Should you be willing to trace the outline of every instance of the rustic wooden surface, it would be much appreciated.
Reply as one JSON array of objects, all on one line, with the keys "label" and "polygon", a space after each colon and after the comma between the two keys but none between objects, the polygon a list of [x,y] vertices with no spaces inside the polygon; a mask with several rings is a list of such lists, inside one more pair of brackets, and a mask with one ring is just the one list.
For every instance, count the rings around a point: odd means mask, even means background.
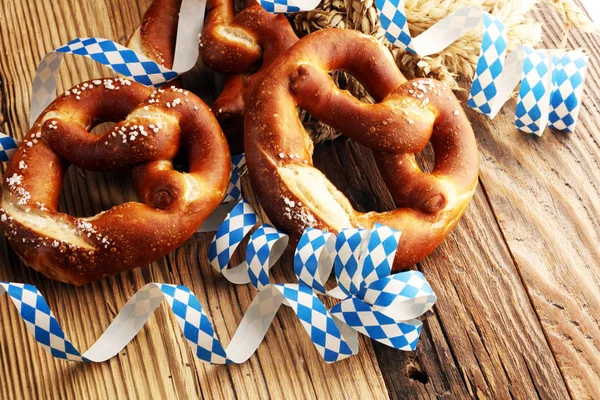
[{"label": "rustic wooden surface", "polygon": [[[549,132],[539,139],[515,131],[512,123],[514,103],[509,102],[494,122],[468,110],[481,149],[480,185],[464,218],[440,248],[417,267],[424,272],[440,299],[433,311],[426,316],[421,341],[415,353],[402,353],[362,339],[360,355],[333,365],[323,363],[292,313],[281,309],[258,353],[242,366],[209,366],[198,361],[189,349],[173,317],[163,305],[131,344],[115,359],[103,364],[70,364],[52,359],[32,340],[6,296],[0,299],[0,397],[5,398],[121,398],[125,397],[192,398],[282,398],[436,398],[600,398],[600,136],[599,123],[600,39],[572,32],[567,47],[585,47],[592,56],[578,131],[571,135]],[[221,338],[228,341],[255,293],[251,288],[230,286],[211,271],[206,260],[209,234],[198,234],[177,251],[145,268],[80,288],[52,282],[23,266],[4,240],[0,240],[0,280],[28,282],[38,286],[75,344],[82,349],[92,344],[130,296],[150,280],[188,285],[208,308]],[[126,1],[112,0],[0,1],[0,74],[2,78],[0,130],[19,138],[27,131],[30,89],[36,65],[46,52],[77,36],[101,36],[123,42],[151,0]],[[370,153],[354,143],[343,139],[317,146],[315,162],[358,208],[384,210],[394,205],[377,173]],[[62,209],[76,216],[88,216],[135,197],[130,181],[116,176],[72,170],[65,182]],[[107,73],[93,63],[69,57],[60,77],[61,90],[88,78],[102,76]],[[558,16],[545,9],[534,12],[544,24],[547,48],[558,47],[563,26]],[[276,280],[292,280],[290,252],[275,270]],[[254,200],[246,181],[245,191]]]}]

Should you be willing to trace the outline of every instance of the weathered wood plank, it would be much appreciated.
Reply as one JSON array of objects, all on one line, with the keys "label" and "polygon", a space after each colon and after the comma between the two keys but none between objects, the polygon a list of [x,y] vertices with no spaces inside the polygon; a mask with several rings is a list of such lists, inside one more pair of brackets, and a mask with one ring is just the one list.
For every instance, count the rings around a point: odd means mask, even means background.
[{"label": "weathered wood plank", "polygon": [[[0,392],[3,398],[120,398],[124,396],[140,398],[185,398],[196,397],[219,398],[324,398],[384,398],[387,392],[370,343],[361,339],[361,355],[337,364],[329,366],[322,361],[293,313],[288,310],[280,311],[264,345],[248,363],[238,366],[211,366],[201,363],[191,352],[172,316],[163,305],[135,340],[117,357],[109,362],[96,365],[73,365],[51,359],[31,338],[6,297],[0,300],[2,315],[0,329]],[[255,294],[249,287],[233,287],[215,274],[207,263],[209,234],[198,234],[174,253],[148,267],[80,288],[76,288],[50,281],[22,265],[4,240],[0,240],[0,280],[25,281],[38,286],[75,344],[83,349],[89,346],[108,325],[118,310],[134,292],[149,281],[170,282],[187,285],[195,292],[211,314],[218,333],[225,342],[229,340]],[[63,1],[53,2],[22,2],[0,1],[0,74],[5,80],[6,113],[9,123],[3,126],[7,133],[20,138],[27,130],[29,94],[35,66],[46,52],[74,37],[94,35],[123,41],[133,29],[149,2],[91,1]],[[130,180],[118,176],[92,173],[71,169],[65,182],[61,208],[75,216],[91,215],[135,197]],[[86,79],[107,73],[91,62],[69,57],[60,77],[60,91]],[[291,281],[291,253],[274,273],[274,280]]]},{"label": "weathered wood plank", "polygon": [[[420,265],[438,296],[438,303],[425,325],[423,339],[415,354],[404,354],[379,345],[375,346],[378,359],[392,397],[408,398],[465,397],[504,398],[566,398],[568,393],[538,320],[494,217],[489,207],[483,187],[480,186],[462,221],[441,246]],[[371,156],[359,146],[344,140],[338,140],[328,149],[320,148],[317,153],[317,164],[325,170],[337,186],[349,188],[349,198],[360,208],[385,210],[393,207],[393,202],[378,174]],[[331,163],[332,159],[341,162],[343,168]]]},{"label": "weathered wood plank", "polygon": [[[478,138],[482,155],[481,181],[484,185],[494,213],[518,269],[571,394],[575,398],[600,398],[600,326],[598,315],[600,308],[600,208],[600,153],[598,123],[600,39],[574,30],[569,35],[568,48],[584,47],[591,57],[579,124],[574,135],[547,131],[540,139],[517,132],[512,126],[512,103],[492,122],[472,112],[471,117],[480,134]],[[536,12],[536,18],[544,21],[545,47],[556,48],[560,45],[563,26],[559,16],[545,8]]]}]

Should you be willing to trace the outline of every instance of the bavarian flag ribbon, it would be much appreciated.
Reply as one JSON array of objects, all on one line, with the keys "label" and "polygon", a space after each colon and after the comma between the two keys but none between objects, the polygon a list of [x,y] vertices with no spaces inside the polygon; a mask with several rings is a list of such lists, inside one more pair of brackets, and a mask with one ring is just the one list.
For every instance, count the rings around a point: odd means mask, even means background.
[{"label": "bavarian flag ribbon", "polygon": [[394,45],[422,56],[438,53],[471,31],[476,30],[482,33],[482,43],[467,105],[491,118],[495,117],[520,82],[517,103],[515,122],[516,127],[522,131],[540,136],[547,126],[561,131],[572,132],[576,124],[581,104],[581,99],[588,61],[588,57],[582,51],[567,51],[566,52],[535,50],[526,46],[518,46],[508,55],[507,48],[507,33],[504,24],[496,17],[476,6],[464,7],[449,15],[415,38],[410,33],[403,0],[376,0],[376,5],[379,11],[381,25],[385,32],[386,39]]}]

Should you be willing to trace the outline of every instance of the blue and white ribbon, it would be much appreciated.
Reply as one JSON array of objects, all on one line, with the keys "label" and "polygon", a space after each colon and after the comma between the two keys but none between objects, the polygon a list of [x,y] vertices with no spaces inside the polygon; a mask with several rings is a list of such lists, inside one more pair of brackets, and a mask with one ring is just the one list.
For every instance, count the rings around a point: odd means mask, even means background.
[{"label": "blue and white ribbon", "polygon": [[376,0],[376,5],[380,13],[380,22],[386,33],[386,39],[393,44],[422,56],[438,53],[472,30],[483,31],[481,49],[467,105],[493,119],[504,104],[510,97],[517,84],[521,82],[518,98],[515,123],[518,129],[541,136],[547,126],[561,131],[570,132],[574,130],[580,108],[588,57],[579,51],[569,51],[558,55],[521,46],[507,55],[506,27],[499,19],[475,6],[463,8],[446,17],[415,38],[411,37],[405,12],[403,0]]},{"label": "blue and white ribbon", "polygon": [[[324,325],[346,327],[338,332],[327,332],[335,344],[333,348],[316,346],[321,354],[338,357],[344,356],[337,346],[344,343],[353,348],[355,330],[387,345],[404,350],[415,350],[422,324],[416,318],[432,307],[436,298],[431,288],[419,271],[413,271],[391,275],[391,269],[401,233],[378,223],[372,230],[360,229],[344,229],[336,236],[331,233],[309,228],[302,234],[296,249],[294,259],[294,270],[299,283],[280,285],[270,283],[268,271],[281,255],[287,243],[287,237],[267,224],[261,225],[250,237],[244,262],[232,268],[229,264],[234,252],[258,221],[257,215],[246,200],[241,200],[217,231],[209,250],[209,260],[213,267],[233,283],[251,283],[260,291],[273,286],[284,296],[283,303],[288,305],[284,299],[297,301],[297,292],[309,288],[313,295],[311,299],[306,294],[301,304],[305,313],[297,314],[309,334],[317,327],[317,332],[324,331]],[[311,309],[320,302],[316,294],[325,295],[343,300],[318,320],[314,318]],[[326,291],[325,284],[333,269],[338,286]]]},{"label": "blue and white ribbon", "polygon": [[232,175],[230,179],[229,185],[227,189],[226,196],[223,202],[227,203],[241,200],[242,196],[241,185],[241,168],[246,164],[245,155],[243,152],[242,154],[232,155]]},{"label": "blue and white ribbon", "polygon": [[148,86],[159,86],[177,77],[194,66],[198,58],[198,43],[197,39],[202,30],[206,5],[206,0],[183,0],[180,12],[177,36],[177,42],[174,56],[173,69],[169,69],[109,39],[97,38],[77,38],[47,54],[41,61],[37,69],[33,84],[30,118],[30,125],[34,124],[35,120],[56,97],[58,72],[64,55],[71,54],[85,57],[93,60],[111,69],[121,75]]},{"label": "blue and white ribbon", "polygon": [[10,136],[0,132],[0,162],[8,162],[18,147],[20,143]]},{"label": "blue and white ribbon", "polygon": [[[32,285],[0,282],[0,294],[8,294],[29,330],[42,347],[56,358],[71,361],[102,362],[115,356],[135,337],[162,301],[166,300],[194,353],[200,360],[214,364],[242,363],[246,361],[259,347],[281,304],[290,307],[296,314],[316,349],[326,362],[338,361],[358,353],[358,332],[387,345],[402,350],[411,351],[416,348],[422,324],[417,318],[433,306],[437,298],[421,273],[412,271],[391,275],[391,268],[401,232],[377,224],[372,230],[358,229],[343,230],[338,236],[315,229],[308,229],[301,238],[295,252],[294,269],[299,283],[271,284],[268,271],[278,261],[287,245],[289,237],[267,224],[260,225],[250,237],[244,263],[229,270],[228,265],[236,248],[258,222],[258,217],[246,200],[241,200],[233,209],[217,232],[210,246],[209,257],[212,266],[229,280],[237,284],[251,283],[259,292],[248,308],[228,346],[224,347],[217,337],[209,317],[196,296],[186,286],[150,282],[131,297],[101,337],[83,354],[70,342],[40,292]],[[331,296],[343,300],[328,311],[317,294]],[[326,281],[333,269],[339,286],[331,290],[325,290]]]},{"label": "blue and white ribbon", "polygon": [[314,9],[320,4],[321,0],[258,0],[258,3],[267,11],[276,14],[282,14],[303,11],[308,11]]}]

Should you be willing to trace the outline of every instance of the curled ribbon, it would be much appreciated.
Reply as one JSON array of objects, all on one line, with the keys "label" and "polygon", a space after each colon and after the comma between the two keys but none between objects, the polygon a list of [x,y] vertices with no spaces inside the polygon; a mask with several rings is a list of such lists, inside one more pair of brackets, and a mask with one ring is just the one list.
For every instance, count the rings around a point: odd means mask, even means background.
[{"label": "curled ribbon", "polygon": [[98,38],[77,38],[47,54],[39,63],[33,83],[30,117],[30,125],[34,124],[35,120],[56,97],[58,71],[65,54],[71,54],[85,57],[93,60],[111,69],[117,73],[147,86],[159,86],[175,78],[194,67],[199,55],[197,37],[202,31],[206,4],[206,0],[183,0],[180,10],[176,47],[174,56],[173,69],[169,69],[136,52],[108,39]]},{"label": "curled ribbon", "polygon": [[[433,306],[437,298],[421,273],[412,271],[391,275],[391,267],[401,232],[377,224],[372,230],[356,229],[342,230],[338,236],[314,229],[308,229],[301,238],[295,252],[294,269],[299,283],[271,284],[268,275],[269,269],[278,261],[287,245],[288,237],[267,224],[260,225],[248,241],[245,263],[228,270],[231,255],[258,222],[258,216],[243,198],[232,210],[217,232],[209,251],[210,264],[232,282],[242,284],[250,282],[259,290],[226,349],[219,341],[209,318],[195,295],[185,286],[156,283],[147,284],[130,298],[104,333],[85,353],[81,354],[68,339],[39,291],[33,285],[0,282],[0,295],[7,293],[36,340],[56,358],[72,361],[102,362],[114,357],[133,339],[163,300],[167,301],[185,337],[199,359],[212,364],[243,363],[257,350],[279,308],[284,305],[293,309],[316,348],[326,362],[338,361],[358,353],[358,332],[394,348],[410,351],[416,349],[422,323],[416,319]],[[316,294],[332,296],[343,300],[329,311]],[[339,286],[329,291],[325,289],[325,283],[333,268]]]},{"label": "curled ribbon", "polygon": [[[258,217],[246,200],[242,199],[234,208],[218,230],[211,244],[208,256],[212,266],[234,284],[251,282],[260,292],[274,289],[284,296],[276,300],[293,308],[319,351],[326,361],[334,361],[347,357],[344,344],[354,351],[357,342],[356,331],[397,349],[415,350],[422,323],[415,319],[431,308],[437,299],[421,272],[412,271],[391,275],[391,269],[401,233],[391,228],[378,224],[371,230],[361,229],[344,229],[336,236],[331,233],[310,228],[306,230],[299,240],[294,257],[294,268],[299,284],[271,284],[267,272],[281,255],[287,244],[287,236],[267,224],[261,225],[250,237],[246,252],[246,261],[235,267],[229,268],[231,257],[241,242],[258,222]],[[343,300],[325,314],[318,312],[320,318],[314,319],[315,310],[322,310],[323,305],[316,294],[320,294]],[[325,283],[333,269],[339,286],[326,291]],[[317,340],[322,337],[322,332],[326,332],[325,346]]]},{"label": "curled ribbon", "polygon": [[517,103],[515,125],[519,130],[541,136],[547,126],[561,131],[570,132],[574,130],[579,112],[588,61],[588,57],[579,51],[572,51],[550,54],[546,51],[538,51],[525,46],[518,46],[514,51],[507,55],[506,27],[499,19],[475,6],[465,7],[449,15],[415,38],[411,38],[404,7],[404,0],[375,0],[380,14],[380,21],[387,40],[397,46],[422,56],[438,53],[472,30],[483,31],[481,49],[467,105],[490,118],[494,118],[511,95],[517,84],[521,81]]},{"label": "curled ribbon", "polygon": [[280,14],[296,12],[303,11],[309,11],[314,9],[320,4],[321,0],[257,0],[260,5],[267,11],[276,14]]}]

